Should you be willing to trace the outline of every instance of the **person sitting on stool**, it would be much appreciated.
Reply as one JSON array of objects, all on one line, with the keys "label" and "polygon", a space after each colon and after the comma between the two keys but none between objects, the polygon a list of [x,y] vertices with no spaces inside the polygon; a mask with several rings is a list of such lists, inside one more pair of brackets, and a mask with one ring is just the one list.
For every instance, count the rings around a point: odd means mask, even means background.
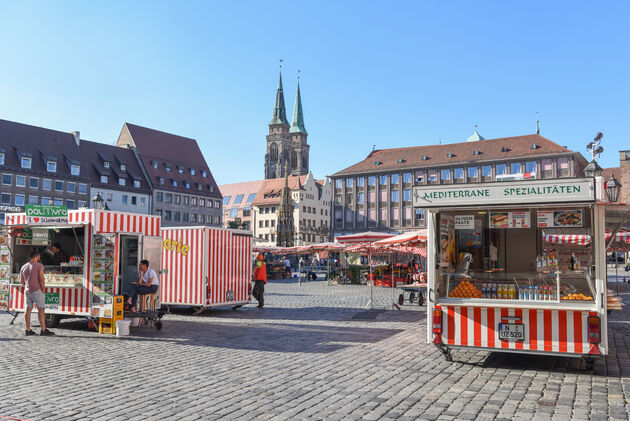
[{"label": "person sitting on stool", "polygon": [[149,268],[149,260],[141,260],[139,267],[139,281],[129,284],[128,295],[128,304],[132,305],[131,311],[135,313],[138,297],[138,295],[154,294],[158,291],[159,281],[156,272],[152,269]]}]

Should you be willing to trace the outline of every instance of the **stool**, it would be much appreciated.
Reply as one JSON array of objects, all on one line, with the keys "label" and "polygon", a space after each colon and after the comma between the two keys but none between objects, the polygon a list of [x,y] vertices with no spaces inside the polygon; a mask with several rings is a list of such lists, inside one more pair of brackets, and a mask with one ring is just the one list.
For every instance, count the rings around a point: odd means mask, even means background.
[{"label": "stool", "polygon": [[153,294],[144,294],[140,296],[140,312],[144,312],[148,310],[155,310],[155,299],[156,293],[151,293]]}]

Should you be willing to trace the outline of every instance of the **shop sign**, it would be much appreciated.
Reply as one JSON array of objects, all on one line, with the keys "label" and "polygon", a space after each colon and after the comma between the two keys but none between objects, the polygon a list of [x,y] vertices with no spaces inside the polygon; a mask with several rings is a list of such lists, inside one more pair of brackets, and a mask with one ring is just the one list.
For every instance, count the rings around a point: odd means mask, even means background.
[{"label": "shop sign", "polygon": [[413,187],[413,207],[465,206],[472,205],[543,203],[595,201],[594,179],[590,178],[571,179],[535,180],[519,182],[498,182],[483,184],[462,184],[438,186],[433,185]]},{"label": "shop sign", "polygon": [[459,230],[468,229],[474,229],[475,219],[474,215],[455,215],[454,220],[455,229]]},{"label": "shop sign", "polygon": [[35,227],[32,231],[32,240],[31,244],[34,245],[49,245],[50,241],[49,236],[49,230],[45,229],[35,229]]},{"label": "shop sign", "polygon": [[177,240],[165,239],[163,242],[163,248],[167,250],[173,251],[177,253],[181,253],[183,256],[187,256],[190,249],[190,245],[184,244],[181,240]]},{"label": "shop sign", "polygon": [[66,206],[42,205],[25,205],[27,221],[28,224],[35,224],[68,223],[68,211]]},{"label": "shop sign", "polygon": [[45,293],[45,303],[48,307],[48,305],[52,305],[57,306],[59,303],[59,294],[58,292],[50,293],[46,292],[48,293]]},{"label": "shop sign", "polygon": [[23,212],[24,210],[22,207],[18,206],[13,206],[1,205],[0,208],[0,212],[5,212],[14,213]]},{"label": "shop sign", "polygon": [[549,211],[537,211],[537,226],[540,228],[567,227],[582,227],[583,221],[581,210],[553,210]]}]

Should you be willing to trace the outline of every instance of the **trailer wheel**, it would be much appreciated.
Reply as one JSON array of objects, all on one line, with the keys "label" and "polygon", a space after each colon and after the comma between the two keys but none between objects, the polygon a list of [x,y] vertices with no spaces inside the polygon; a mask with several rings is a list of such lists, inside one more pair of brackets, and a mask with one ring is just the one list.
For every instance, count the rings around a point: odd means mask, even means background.
[{"label": "trailer wheel", "polygon": [[424,297],[422,293],[419,293],[418,302],[419,300],[419,306],[423,306],[424,304]]},{"label": "trailer wheel", "polygon": [[161,330],[163,326],[161,321],[156,321],[155,324],[155,326],[157,330]]},{"label": "trailer wheel", "polygon": [[415,294],[412,290],[410,293],[409,300],[410,303],[414,303],[413,302],[415,298]]},{"label": "trailer wheel", "polygon": [[45,317],[45,321],[46,327],[57,328],[61,320],[61,316],[56,314],[46,314]]},{"label": "trailer wheel", "polygon": [[399,305],[403,305],[404,301],[404,293],[401,293],[398,298],[398,301]]}]

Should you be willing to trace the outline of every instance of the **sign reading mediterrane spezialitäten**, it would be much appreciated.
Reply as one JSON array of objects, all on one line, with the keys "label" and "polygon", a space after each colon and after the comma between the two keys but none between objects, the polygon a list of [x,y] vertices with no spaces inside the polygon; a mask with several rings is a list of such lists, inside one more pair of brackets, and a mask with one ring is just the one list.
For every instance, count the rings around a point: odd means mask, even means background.
[{"label": "sign reading mediterrane spezialit\u00e4ten", "polygon": [[413,188],[413,207],[431,207],[469,205],[496,204],[566,202],[595,201],[594,180],[589,178],[570,179],[534,180],[523,182],[498,182],[483,184],[462,184],[418,186]]}]

